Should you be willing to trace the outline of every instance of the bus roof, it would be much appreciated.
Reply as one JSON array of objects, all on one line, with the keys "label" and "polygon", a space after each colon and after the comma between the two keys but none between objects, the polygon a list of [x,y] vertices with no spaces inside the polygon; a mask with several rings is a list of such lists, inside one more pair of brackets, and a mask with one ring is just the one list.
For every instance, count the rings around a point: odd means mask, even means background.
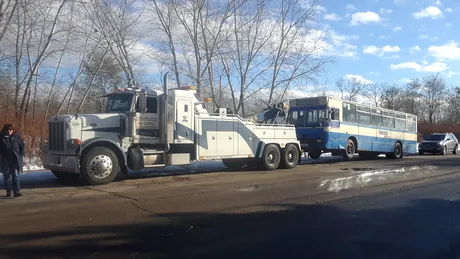
[{"label": "bus roof", "polygon": [[343,102],[349,103],[365,107],[373,109],[378,109],[384,111],[397,113],[403,115],[409,115],[414,117],[418,117],[416,115],[409,113],[389,109],[371,105],[367,104],[363,104],[358,102],[352,101],[344,100],[330,96],[318,96],[314,97],[307,97],[303,98],[291,99],[289,101],[289,106],[292,107],[310,106],[313,105],[327,105],[327,104],[330,99],[338,101]]}]

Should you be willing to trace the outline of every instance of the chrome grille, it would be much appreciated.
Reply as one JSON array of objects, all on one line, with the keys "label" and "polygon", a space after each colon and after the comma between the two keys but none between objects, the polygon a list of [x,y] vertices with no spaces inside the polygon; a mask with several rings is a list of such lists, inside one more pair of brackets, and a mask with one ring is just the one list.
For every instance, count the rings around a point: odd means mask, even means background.
[{"label": "chrome grille", "polygon": [[57,121],[53,122],[49,122],[49,131],[48,142],[49,150],[52,151],[65,151],[66,129],[66,125],[64,121]]}]

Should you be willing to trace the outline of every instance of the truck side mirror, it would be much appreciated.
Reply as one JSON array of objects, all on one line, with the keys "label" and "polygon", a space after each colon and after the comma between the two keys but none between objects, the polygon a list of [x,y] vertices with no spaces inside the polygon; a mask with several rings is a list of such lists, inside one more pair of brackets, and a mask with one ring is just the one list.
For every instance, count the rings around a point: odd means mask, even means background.
[{"label": "truck side mirror", "polygon": [[146,113],[147,111],[147,98],[146,93],[144,89],[142,89],[139,95],[138,99],[139,105],[139,109],[141,113]]}]

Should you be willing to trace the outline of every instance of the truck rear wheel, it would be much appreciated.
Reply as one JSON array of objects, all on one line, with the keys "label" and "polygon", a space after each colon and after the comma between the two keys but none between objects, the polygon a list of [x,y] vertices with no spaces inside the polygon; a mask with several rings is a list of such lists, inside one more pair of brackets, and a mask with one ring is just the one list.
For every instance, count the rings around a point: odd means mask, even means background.
[{"label": "truck rear wheel", "polygon": [[287,144],[283,152],[282,159],[282,167],[288,169],[290,169],[296,167],[297,164],[299,159],[299,151],[296,146],[292,144]]},{"label": "truck rear wheel", "polygon": [[110,149],[106,147],[94,147],[85,155],[83,160],[82,167],[82,173],[85,180],[88,184],[94,185],[98,185],[107,184],[113,181],[117,176],[119,168],[119,163],[116,154]]},{"label": "truck rear wheel", "polygon": [[272,144],[268,144],[265,148],[263,154],[262,161],[264,166],[266,170],[276,170],[278,167],[280,163],[281,159],[281,154],[279,148],[275,145]]}]

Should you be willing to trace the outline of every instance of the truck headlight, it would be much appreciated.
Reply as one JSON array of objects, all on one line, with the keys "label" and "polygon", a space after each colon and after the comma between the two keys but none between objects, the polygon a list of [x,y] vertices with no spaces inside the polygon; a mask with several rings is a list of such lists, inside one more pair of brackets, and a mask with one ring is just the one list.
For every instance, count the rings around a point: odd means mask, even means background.
[{"label": "truck headlight", "polygon": [[70,139],[69,142],[70,145],[75,145],[73,146],[81,145],[81,140],[79,139]]}]

